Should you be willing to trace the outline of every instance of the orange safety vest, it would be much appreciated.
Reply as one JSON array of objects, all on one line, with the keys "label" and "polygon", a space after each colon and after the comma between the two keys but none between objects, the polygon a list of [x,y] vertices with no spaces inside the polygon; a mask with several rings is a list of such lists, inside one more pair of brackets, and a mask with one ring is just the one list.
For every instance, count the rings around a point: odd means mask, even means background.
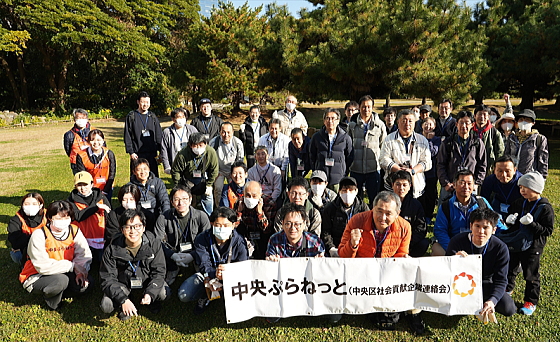
[{"label": "orange safety vest", "polygon": [[19,218],[22,224],[22,230],[26,235],[30,235],[36,230],[42,228],[46,226],[47,221],[45,213],[45,209],[41,209],[43,216],[42,222],[36,227],[29,227],[26,222],[22,215],[21,215],[19,211],[16,214]]},{"label": "orange safety vest", "polygon": [[[71,223],[79,227],[83,234],[86,238],[90,247],[97,249],[102,249],[104,245],[105,219],[105,211],[100,209],[93,215],[92,215],[85,220],[80,222],[74,221]],[[84,210],[88,205],[81,203],[75,203],[75,204],[79,210]],[[99,200],[98,204],[103,204],[103,200]]]},{"label": "orange safety vest", "polygon": [[[49,258],[57,260],[67,260],[72,261],[74,257],[74,239],[78,231],[78,227],[71,225],[71,230],[66,240],[59,240],[54,237],[50,229],[46,227],[42,228],[43,232],[45,235],[45,248]],[[22,271],[19,276],[20,283],[24,283],[30,276],[40,273],[35,268],[31,260],[27,260]]]},{"label": "orange safety vest", "polygon": [[231,186],[229,186],[228,189],[227,195],[229,203],[229,208],[234,209],[236,204],[238,200],[242,200],[243,196],[243,194],[239,195],[237,195],[237,193],[232,190]]},{"label": "orange safety vest", "polygon": [[109,176],[110,161],[107,154],[108,150],[106,147],[103,147],[104,155],[100,163],[96,164],[92,163],[86,150],[79,151],[78,154],[81,158],[84,166],[87,172],[90,173],[93,178],[93,186],[98,188],[103,191]]},{"label": "orange safety vest", "polygon": [[[71,165],[76,163],[76,157],[79,152],[85,149],[90,146],[88,142],[86,140],[82,139],[82,137],[74,131],[72,131],[74,135],[74,140],[72,145],[71,148],[70,156],[69,156]],[[92,127],[90,127],[90,131],[91,130],[95,129]]]}]

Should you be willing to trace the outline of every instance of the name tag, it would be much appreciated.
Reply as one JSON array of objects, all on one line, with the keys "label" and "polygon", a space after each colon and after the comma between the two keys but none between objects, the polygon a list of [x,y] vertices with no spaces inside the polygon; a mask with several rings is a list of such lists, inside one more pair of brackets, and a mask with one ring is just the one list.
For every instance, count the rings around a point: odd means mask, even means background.
[{"label": "name tag", "polygon": [[198,178],[202,177],[202,171],[198,170],[194,171],[193,172],[193,177]]},{"label": "name tag", "polygon": [[258,232],[250,232],[250,239],[253,240],[260,240],[260,235],[262,235]]},{"label": "name tag", "polygon": [[325,165],[328,166],[334,166],[334,158],[326,158],[325,161]]},{"label": "name tag", "polygon": [[304,171],[304,165],[297,165],[297,171]]},{"label": "name tag", "polygon": [[149,137],[150,135],[150,131],[148,130],[142,130],[142,136],[145,137]]},{"label": "name tag", "polygon": [[181,253],[182,252],[190,252],[192,249],[192,243],[188,242],[189,243],[181,243],[179,247]]},{"label": "name tag", "polygon": [[100,177],[95,179],[96,183],[100,184],[104,184],[106,183],[106,179],[104,177]]},{"label": "name tag", "polygon": [[510,205],[509,205],[505,203],[501,203],[500,206],[500,211],[504,213],[507,213]]},{"label": "name tag", "polygon": [[142,289],[142,280],[140,278],[136,276],[131,278],[131,289]]},{"label": "name tag", "polygon": [[141,204],[142,208],[146,209],[150,209],[152,208],[151,203],[150,201],[141,201]]}]

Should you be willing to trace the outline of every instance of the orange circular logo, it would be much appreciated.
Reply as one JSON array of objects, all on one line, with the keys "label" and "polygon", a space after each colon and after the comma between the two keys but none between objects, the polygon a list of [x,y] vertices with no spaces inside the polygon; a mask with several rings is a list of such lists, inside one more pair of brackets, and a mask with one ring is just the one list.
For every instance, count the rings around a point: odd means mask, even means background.
[{"label": "orange circular logo", "polygon": [[452,285],[453,293],[456,295],[460,295],[461,297],[465,297],[473,294],[475,289],[477,285],[473,279],[473,276],[463,272],[458,275],[454,275],[454,280]]}]

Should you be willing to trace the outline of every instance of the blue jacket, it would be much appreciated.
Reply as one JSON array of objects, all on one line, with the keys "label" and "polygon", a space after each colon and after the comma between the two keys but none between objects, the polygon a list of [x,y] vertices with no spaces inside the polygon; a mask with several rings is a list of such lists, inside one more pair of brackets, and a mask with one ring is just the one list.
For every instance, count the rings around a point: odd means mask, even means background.
[{"label": "blue jacket", "polygon": [[[210,278],[215,278],[216,274],[216,269],[219,264],[224,264],[228,263],[229,249],[231,245],[231,252],[232,250],[231,262],[236,262],[248,260],[248,249],[244,238],[234,229],[232,235],[222,248],[218,247],[213,235],[213,229],[211,228],[204,231],[197,236],[194,243],[195,253],[195,261],[199,268],[199,272],[203,274],[207,273]],[[217,249],[219,253],[215,253]]]},{"label": "blue jacket", "polygon": [[[434,235],[441,246],[446,250],[448,246],[450,239],[454,236],[462,232],[466,232],[470,231],[470,223],[469,225],[470,214],[479,207],[474,195],[471,198],[471,202],[465,216],[457,206],[457,198],[455,194],[449,199],[449,219],[446,217],[441,204],[438,208],[435,225],[434,226]],[[497,226],[499,231],[500,230],[508,229],[501,220],[499,220]],[[490,210],[492,208],[486,199],[482,198]]]}]

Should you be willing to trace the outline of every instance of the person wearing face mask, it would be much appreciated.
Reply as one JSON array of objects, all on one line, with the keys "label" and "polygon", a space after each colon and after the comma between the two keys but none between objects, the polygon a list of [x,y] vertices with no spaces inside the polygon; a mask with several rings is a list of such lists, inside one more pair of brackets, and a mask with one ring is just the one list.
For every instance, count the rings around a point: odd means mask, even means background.
[{"label": "person wearing face mask", "polygon": [[99,263],[103,252],[106,221],[108,214],[112,211],[109,200],[103,194],[100,189],[93,187],[93,178],[87,171],[80,171],[74,177],[75,188],[70,194],[68,198],[74,213],[74,219],[72,223],[79,227],[83,234],[86,238],[91,250],[93,257],[93,261],[96,265]]},{"label": "person wearing face mask", "polygon": [[209,216],[212,213],[214,204],[213,197],[213,184],[218,175],[219,169],[219,164],[216,151],[207,143],[206,135],[200,132],[192,134],[189,138],[188,147],[181,150],[177,155],[172,167],[171,173],[173,181],[175,185],[182,184],[190,188],[192,194],[200,197],[200,201],[203,209]]},{"label": "person wearing face mask", "polygon": [[149,161],[143,158],[140,158],[134,161],[133,170],[133,175],[129,182],[137,187],[141,194],[140,203],[141,207],[151,212],[153,216],[158,217],[163,212],[169,209],[170,205],[166,187],[163,181],[151,172]]},{"label": "person wearing face mask", "polygon": [[207,98],[204,98],[199,101],[199,108],[200,110],[199,115],[192,119],[191,124],[193,126],[200,132],[206,135],[207,142],[208,141],[219,135],[220,128],[223,122],[221,118],[216,115],[212,113],[212,104],[211,100]]},{"label": "person wearing face mask", "polygon": [[231,165],[231,175],[232,181],[228,184],[224,185],[222,192],[220,201],[219,206],[222,206],[231,208],[235,208],[238,201],[243,199],[244,190],[246,183],[248,175],[248,170],[246,165],[242,161],[238,161]]},{"label": "person wearing face mask", "polygon": [[197,301],[193,312],[198,315],[204,312],[210,301],[205,289],[209,289],[215,294],[222,291],[222,286],[224,265],[226,264],[248,260],[248,251],[246,241],[235,229],[238,225],[237,216],[233,209],[222,207],[218,207],[210,217],[212,228],[200,233],[196,238],[194,242],[194,252],[195,262],[198,267],[198,271],[182,283],[179,289],[178,296],[182,302]]},{"label": "person wearing face mask", "polygon": [[161,240],[166,260],[166,281],[170,286],[174,281],[179,272],[179,266],[186,267],[194,260],[194,253],[193,244],[197,235],[206,230],[211,228],[207,215],[202,211],[192,207],[192,196],[189,189],[183,185],[177,185],[172,190],[169,196],[173,207],[158,217],[155,228],[156,237]]},{"label": "person wearing face mask", "polygon": [[[426,222],[432,222],[434,210],[437,202],[437,183],[438,179],[436,173],[437,157],[441,143],[441,137],[436,136],[434,131],[436,126],[435,118],[428,116],[423,119],[422,130],[422,134],[428,142],[432,161],[432,168],[424,173],[426,183],[423,194],[419,198],[419,200],[422,204],[426,218]],[[422,115],[422,109],[421,111],[421,117]]]},{"label": "person wearing face mask", "polygon": [[536,114],[531,110],[525,109],[516,116],[516,124],[518,128],[514,133],[509,135],[506,141],[504,153],[513,157],[517,169],[523,174],[533,171],[538,171],[546,181],[548,173],[549,154],[547,138],[536,130],[533,127],[536,121]]},{"label": "person wearing face mask", "polygon": [[333,201],[325,205],[322,215],[321,238],[325,245],[326,249],[331,257],[338,257],[338,247],[345,229],[348,222],[355,214],[370,210],[368,205],[364,203],[358,195],[358,189],[356,180],[351,177],[346,177],[341,179],[338,195]]},{"label": "person wearing face mask", "polygon": [[88,135],[88,139],[89,147],[79,152],[76,158],[76,171],[86,171],[90,173],[94,180],[94,187],[99,188],[108,199],[112,199],[113,185],[116,174],[116,161],[114,153],[106,148],[105,140],[103,132],[97,129],[91,129]]},{"label": "person wearing face mask", "polygon": [[146,218],[146,230],[154,233],[154,229],[156,218],[152,212],[148,209],[143,208],[141,204],[141,193],[137,186],[131,183],[129,183],[122,186],[119,190],[117,197],[120,204],[118,207],[113,210],[107,215],[104,239],[105,241],[105,247],[116,237],[121,234],[121,232],[119,220],[123,213],[128,209],[136,209],[142,211]]},{"label": "person wearing face mask", "polygon": [[286,98],[285,105],[285,109],[275,111],[272,115],[272,119],[278,119],[280,122],[280,130],[285,136],[289,136],[293,128],[301,128],[304,134],[307,135],[308,125],[307,121],[305,117],[301,112],[296,109],[297,103],[297,99],[291,95]]},{"label": "person wearing face mask", "polygon": [[500,134],[501,134],[504,141],[504,151],[505,149],[505,143],[506,143],[509,136],[513,131],[515,127],[515,116],[511,113],[504,113],[494,124],[494,125]]},{"label": "person wearing face mask", "polygon": [[13,261],[22,268],[27,258],[27,248],[30,236],[36,230],[45,227],[47,220],[45,215],[44,202],[43,197],[37,192],[28,193],[22,198],[20,208],[16,214],[10,220],[7,227],[8,235],[8,240],[11,246],[10,255]]},{"label": "person wearing face mask", "polygon": [[63,139],[63,143],[65,151],[70,160],[70,166],[73,174],[77,173],[76,166],[76,159],[78,152],[86,149],[90,146],[87,139],[89,133],[93,128],[90,124],[88,118],[88,112],[84,109],[78,108],[73,110],[74,122],[74,127],[65,133]]},{"label": "person wearing face mask", "polygon": [[312,168],[311,160],[310,155],[310,145],[311,139],[303,134],[302,128],[294,128],[291,133],[291,140],[288,146],[289,163],[290,167],[290,172],[292,177],[305,177]]},{"label": "person wearing face mask", "polygon": [[494,161],[503,155],[504,151],[504,144],[502,136],[492,124],[492,122],[489,118],[492,112],[491,107],[484,105],[479,105],[475,111],[475,121],[473,127],[473,133],[481,139],[484,144],[486,152],[487,175],[490,175],[493,171]]},{"label": "person wearing face mask", "polygon": [[127,209],[120,218],[119,222],[121,226],[121,235],[112,240],[104,251],[99,273],[101,280],[101,288],[103,295],[100,306],[102,311],[107,314],[119,309],[118,318],[125,321],[138,314],[138,307],[132,302],[140,296],[140,305],[146,305],[149,311],[157,315],[162,309],[161,302],[167,299],[171,294],[171,290],[165,281],[165,259],[161,242],[153,233],[145,231],[146,219],[141,211],[134,209]]},{"label": "person wearing face mask", "polygon": [[249,256],[253,259],[264,260],[268,240],[273,232],[273,221],[276,214],[276,203],[270,195],[263,194],[261,185],[255,181],[249,181],[245,186],[243,200],[238,202],[234,209],[236,211],[239,223],[237,230],[248,242]]},{"label": "person wearing face mask", "polygon": [[74,212],[71,205],[65,201],[54,201],[46,210],[47,225],[34,231],[29,239],[28,252],[29,256],[19,277],[24,289],[31,293],[42,295],[49,309],[54,310],[59,309],[62,298],[90,292],[92,286],[92,279],[89,272],[92,255],[88,243],[81,230],[70,222],[74,219]]},{"label": "person wearing face mask", "polygon": [[260,137],[264,135],[268,132],[268,123],[265,118],[261,114],[259,105],[255,105],[250,107],[249,115],[248,115],[243,124],[240,125],[239,138],[242,142],[244,146],[247,163],[247,167],[250,168],[256,163],[255,154],[256,148],[258,145]]},{"label": "person wearing face mask", "polygon": [[512,158],[506,155],[496,159],[494,167],[494,173],[486,178],[482,186],[480,195],[485,198],[500,215],[504,218],[508,216],[508,212],[509,206],[513,204],[517,199],[521,197],[518,181],[522,175],[516,168]]},{"label": "person wearing face mask", "polygon": [[188,140],[191,134],[198,132],[198,130],[193,126],[186,123],[190,115],[189,111],[183,108],[177,108],[172,111],[170,115],[173,120],[173,124],[162,131],[162,143],[161,150],[162,162],[165,174],[170,174],[174,159],[179,151],[188,145]]},{"label": "person wearing face mask", "polygon": [[318,210],[322,215],[324,209],[327,204],[331,202],[336,198],[337,194],[332,190],[327,188],[327,177],[324,171],[320,170],[315,170],[312,174],[310,179],[311,191],[310,197],[308,198],[313,207]]},{"label": "person wearing face mask", "polygon": [[124,135],[124,140],[126,151],[130,156],[130,172],[132,176],[135,159],[144,158],[149,162],[150,169],[157,178],[159,176],[157,157],[159,152],[161,152],[162,132],[160,123],[156,115],[149,110],[151,103],[150,97],[147,92],[143,91],[138,94],[137,101],[138,108],[127,115],[125,120]]}]

